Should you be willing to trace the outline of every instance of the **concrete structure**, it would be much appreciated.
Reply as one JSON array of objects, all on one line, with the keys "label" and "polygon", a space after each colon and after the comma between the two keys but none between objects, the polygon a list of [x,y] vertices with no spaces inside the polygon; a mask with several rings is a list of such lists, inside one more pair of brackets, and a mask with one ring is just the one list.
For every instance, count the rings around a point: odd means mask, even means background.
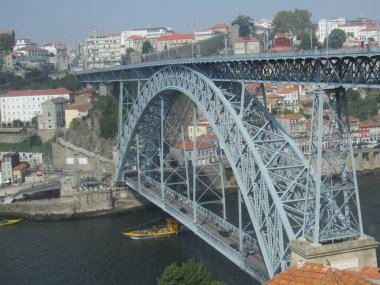
[{"label": "concrete structure", "polygon": [[87,103],[75,103],[68,106],[65,111],[65,116],[66,122],[65,127],[68,128],[69,128],[71,123],[73,119],[77,118],[81,118],[87,116],[89,111],[91,108],[91,104]]},{"label": "concrete structure", "polygon": [[26,48],[18,49],[17,51],[25,55],[27,59],[27,66],[31,68],[39,68],[43,65],[49,63],[49,52],[46,50],[35,47],[30,47]]},{"label": "concrete structure", "polygon": [[110,33],[103,35],[95,36],[85,39],[81,46],[81,59],[86,69],[101,68],[120,65],[121,63],[121,56],[120,52],[121,40],[121,33]]},{"label": "concrete structure", "polygon": [[377,267],[376,249],[379,244],[371,237],[367,236],[363,236],[358,238],[341,242],[337,242],[332,244],[315,244],[304,238],[300,238],[291,242],[289,246],[291,250],[291,265],[295,265],[300,261],[305,262],[326,263],[327,260],[333,267],[340,269],[346,269],[359,270],[365,266]]},{"label": "concrete structure", "polygon": [[329,19],[331,20],[323,19],[319,20],[318,24],[318,28],[317,37],[319,42],[322,43],[323,43],[326,37],[330,34],[332,30],[338,28],[338,25],[341,25],[346,23],[346,19],[342,18],[339,18],[335,19]]},{"label": "concrete structure", "polygon": [[65,126],[65,110],[69,104],[70,100],[62,97],[52,99],[48,100],[42,103],[42,113],[37,116],[38,124],[38,128],[39,130],[60,128]]},{"label": "concrete structure", "polygon": [[42,112],[42,103],[48,100],[60,97],[62,97],[69,100],[71,96],[71,91],[64,88],[59,88],[57,89],[33,90],[10,91],[0,96],[1,103],[0,106],[1,116],[1,120],[3,124],[11,124],[15,120],[20,120],[23,122],[31,122],[32,118],[41,114]]},{"label": "concrete structure", "polygon": [[242,37],[237,41],[232,44],[233,48],[234,54],[248,54],[259,53],[263,52],[263,48],[260,41],[256,38],[246,38]]}]

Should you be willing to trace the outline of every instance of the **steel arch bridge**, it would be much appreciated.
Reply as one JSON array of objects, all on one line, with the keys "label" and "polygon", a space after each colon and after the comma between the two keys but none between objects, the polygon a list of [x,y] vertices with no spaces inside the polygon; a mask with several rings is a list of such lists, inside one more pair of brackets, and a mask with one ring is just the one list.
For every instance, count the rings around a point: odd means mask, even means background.
[{"label": "steel arch bridge", "polygon": [[[286,269],[290,258],[289,242],[300,237],[305,237],[317,243],[353,238],[363,235],[359,198],[355,172],[345,91],[338,88],[330,98],[329,108],[335,108],[329,117],[328,124],[324,123],[324,92],[318,89],[314,95],[312,119],[311,140],[308,156],[304,155],[262,103],[245,89],[243,81],[267,81],[268,77],[260,80],[251,74],[257,73],[257,66],[245,67],[246,61],[238,60],[233,68],[228,58],[219,63],[203,62],[186,64],[184,59],[174,63],[152,63],[135,66],[91,71],[77,74],[82,82],[120,82],[119,105],[119,123],[116,182],[127,185],[167,212],[256,279],[262,282]],[[321,85],[368,86],[380,87],[379,58],[377,54],[364,60],[366,73],[359,72],[361,77],[333,77],[321,81],[322,70],[318,72]],[[216,137],[216,163],[203,165],[202,154],[202,141],[198,140],[196,131],[203,118],[209,122]],[[227,169],[231,170],[237,182],[237,213],[230,215],[234,210],[225,191]],[[146,79],[144,86],[136,92],[129,92],[125,82]],[[275,72],[268,72],[273,82],[295,81],[278,76],[287,69],[282,67]],[[201,66],[209,65],[211,69],[218,70],[218,77]],[[327,149],[323,149],[323,141],[335,142]],[[228,72],[232,68],[241,69],[238,76]],[[322,175],[322,168],[327,165],[328,171]],[[256,252],[252,255],[246,250],[251,248]],[[193,133],[185,131],[191,125]],[[304,83],[311,82],[304,76]],[[216,191],[218,182],[221,191]]]}]

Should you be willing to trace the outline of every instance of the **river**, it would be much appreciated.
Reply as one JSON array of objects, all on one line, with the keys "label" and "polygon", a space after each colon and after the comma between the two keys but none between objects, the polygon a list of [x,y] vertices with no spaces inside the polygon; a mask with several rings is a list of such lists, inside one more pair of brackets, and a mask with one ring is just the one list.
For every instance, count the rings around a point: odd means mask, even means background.
[{"label": "river", "polygon": [[[164,215],[160,209],[152,208],[121,215],[64,221],[24,221],[17,225],[0,228],[0,285],[35,284],[39,285],[88,284],[94,285],[121,284],[156,284],[157,277],[161,275],[165,267],[173,262],[182,262],[191,257],[202,260],[216,279],[224,281],[232,285],[259,284],[196,236],[188,231],[177,236],[164,239],[146,240],[131,240],[121,235],[121,231],[127,227],[138,225],[145,221],[149,221]],[[380,174],[371,174],[358,177],[365,233],[375,237],[380,241],[380,221],[379,217],[380,199]],[[155,222],[163,224],[164,220]],[[378,261],[380,256],[378,251]]]}]

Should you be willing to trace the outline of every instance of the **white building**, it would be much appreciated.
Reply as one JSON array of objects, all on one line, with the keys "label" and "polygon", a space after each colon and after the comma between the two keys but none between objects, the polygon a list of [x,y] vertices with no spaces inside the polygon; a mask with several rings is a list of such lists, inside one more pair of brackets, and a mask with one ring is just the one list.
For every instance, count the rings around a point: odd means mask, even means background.
[{"label": "white building", "polygon": [[7,125],[11,124],[15,120],[20,120],[23,122],[31,122],[32,118],[41,114],[42,112],[42,105],[45,101],[60,97],[63,97],[70,100],[70,95],[72,92],[64,88],[57,88],[59,89],[33,90],[10,91],[0,96],[1,103],[0,105],[1,119],[2,123]]},{"label": "white building", "polygon": [[359,39],[359,32],[362,30],[366,29],[366,26],[362,23],[345,23],[347,24],[342,24],[338,25],[338,29],[340,29],[344,31],[347,35],[348,33],[352,34],[355,39]]},{"label": "white building", "polygon": [[33,48],[37,47],[37,44],[33,43],[30,39],[26,38],[19,38],[21,39],[17,39],[13,48],[13,51],[15,51],[26,48]]},{"label": "white building", "polygon": [[337,18],[339,19],[330,19],[332,20],[323,19],[319,20],[318,25],[318,34],[317,32],[318,41],[321,43],[323,43],[325,39],[331,32],[333,30],[339,27],[338,26],[338,25],[342,25],[346,23],[346,19],[342,18]]},{"label": "white building", "polygon": [[120,52],[121,42],[121,33],[108,33],[110,34],[95,36],[85,39],[81,46],[81,59],[86,69],[101,68],[107,67],[116,66],[121,64],[121,56]]},{"label": "white building", "polygon": [[376,42],[379,36],[380,31],[377,30],[373,28],[366,28],[361,30],[360,30],[358,34],[358,39],[361,40],[366,41],[370,38],[376,39],[375,40]]}]

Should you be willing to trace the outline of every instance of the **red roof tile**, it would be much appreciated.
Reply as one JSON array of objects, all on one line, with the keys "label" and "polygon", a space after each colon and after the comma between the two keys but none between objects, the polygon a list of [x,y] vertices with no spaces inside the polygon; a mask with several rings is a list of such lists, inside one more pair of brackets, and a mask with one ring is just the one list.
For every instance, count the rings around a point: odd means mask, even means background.
[{"label": "red roof tile", "polygon": [[126,39],[135,40],[142,40],[146,38],[143,36],[136,35],[132,35],[130,36]]},{"label": "red roof tile", "polygon": [[183,34],[173,33],[175,34],[162,35],[160,36],[159,41],[168,41],[172,40],[189,39],[194,39],[194,34]]},{"label": "red roof tile", "polygon": [[14,91],[10,91],[2,95],[3,97],[7,97],[26,96],[53,95],[60,95],[69,94],[73,92],[69,90],[64,88],[56,88],[58,89],[54,89],[34,90],[24,90]]},{"label": "red roof tile", "polygon": [[25,169],[29,167],[29,164],[25,163],[21,163],[23,164],[20,164],[14,167],[13,170],[21,170]]},{"label": "red roof tile", "polygon": [[[193,141],[186,141],[184,145],[183,144],[179,144],[178,143],[177,148],[181,149],[185,148],[187,150],[193,149],[194,147]],[[199,148],[209,148],[210,146],[214,146],[214,144],[206,141],[197,141],[196,143],[196,147]]]},{"label": "red roof tile", "polygon": [[86,111],[90,109],[91,108],[91,104],[85,103],[76,103],[72,104],[68,106],[67,110],[71,110]]},{"label": "red roof tile", "polygon": [[339,270],[334,268],[328,264],[324,265],[322,264],[303,262],[299,262],[297,265],[292,267],[283,273],[278,275],[271,280],[264,284],[269,285],[300,285],[309,284],[338,285],[344,284],[345,285],[368,285],[373,284],[372,282],[360,276],[357,272],[346,270]]}]

